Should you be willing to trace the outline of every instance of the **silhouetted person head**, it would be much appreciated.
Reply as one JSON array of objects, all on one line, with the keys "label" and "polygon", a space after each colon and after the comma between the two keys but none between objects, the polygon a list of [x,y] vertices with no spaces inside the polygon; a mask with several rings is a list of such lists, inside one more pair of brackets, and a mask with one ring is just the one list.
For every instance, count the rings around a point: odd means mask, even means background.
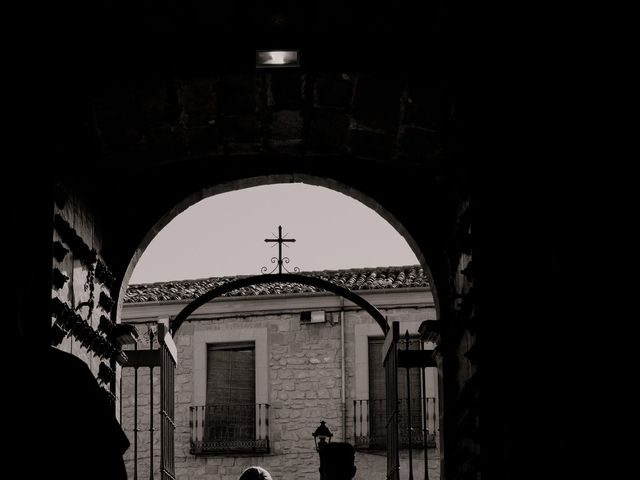
[{"label": "silhouetted person head", "polygon": [[355,465],[355,450],[351,444],[344,442],[335,442],[320,447],[320,471],[322,480],[351,480],[355,475],[357,469]]},{"label": "silhouetted person head", "polygon": [[238,480],[272,480],[272,478],[268,471],[261,467],[257,466],[253,466],[244,470]]}]

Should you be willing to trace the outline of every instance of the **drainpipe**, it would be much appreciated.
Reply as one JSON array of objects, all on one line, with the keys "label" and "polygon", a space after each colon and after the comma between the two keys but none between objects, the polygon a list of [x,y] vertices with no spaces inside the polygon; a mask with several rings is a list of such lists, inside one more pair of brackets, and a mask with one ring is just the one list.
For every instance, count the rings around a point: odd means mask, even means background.
[{"label": "drainpipe", "polygon": [[340,311],[341,340],[341,384],[342,418],[342,426],[343,442],[346,442],[347,437],[346,432],[346,417],[347,413],[346,408],[346,398],[345,359],[345,337],[344,316],[344,312],[343,308],[345,300],[341,299],[342,303],[342,307]]}]

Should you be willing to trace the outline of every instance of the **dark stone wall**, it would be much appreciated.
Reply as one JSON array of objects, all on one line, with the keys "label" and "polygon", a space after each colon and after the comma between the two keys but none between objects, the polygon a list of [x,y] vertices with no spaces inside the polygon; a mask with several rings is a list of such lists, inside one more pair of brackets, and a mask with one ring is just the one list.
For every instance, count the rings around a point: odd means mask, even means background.
[{"label": "dark stone wall", "polygon": [[54,198],[51,266],[53,274],[51,293],[52,300],[51,315],[51,344],[64,351],[71,353],[85,362],[100,384],[102,393],[110,404],[116,406],[116,362],[121,348],[112,335],[115,326],[116,312],[112,291],[116,283],[116,279],[102,253],[102,238],[101,217],[95,214],[92,205],[84,200],[86,186],[57,182],[54,188]]},{"label": "dark stone wall", "polygon": [[481,386],[479,370],[480,346],[477,342],[479,323],[476,313],[476,295],[474,287],[474,276],[472,228],[472,213],[470,200],[462,201],[456,215],[457,221],[447,251],[449,261],[451,302],[448,306],[451,310],[449,321],[443,328],[441,341],[438,350],[444,372],[456,372],[443,377],[444,396],[449,399],[444,417],[445,449],[450,459],[447,463],[448,478],[460,479],[475,478],[481,470],[481,416],[480,397]]},{"label": "dark stone wall", "polygon": [[414,73],[391,74],[311,72],[282,70],[263,73],[189,76],[185,75],[151,77],[136,81],[105,85],[95,90],[89,98],[91,135],[104,161],[127,169],[157,166],[167,162],[242,154],[261,155],[344,155],[404,164],[419,163],[435,172],[446,157],[446,142],[451,120],[451,92],[437,79]]}]

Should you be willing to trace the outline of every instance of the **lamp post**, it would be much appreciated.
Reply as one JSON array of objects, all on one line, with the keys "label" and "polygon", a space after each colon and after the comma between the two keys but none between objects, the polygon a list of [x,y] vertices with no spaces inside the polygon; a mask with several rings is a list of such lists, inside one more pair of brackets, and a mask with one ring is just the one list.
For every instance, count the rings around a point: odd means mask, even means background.
[{"label": "lamp post", "polygon": [[331,438],[333,435],[326,425],[323,420],[313,434],[314,440],[320,459],[320,480],[325,480],[324,456],[322,450],[331,442]]},{"label": "lamp post", "polygon": [[312,435],[313,435],[316,446],[316,450],[319,451],[322,446],[329,444],[333,435],[326,425],[324,421],[321,421],[321,423]]}]

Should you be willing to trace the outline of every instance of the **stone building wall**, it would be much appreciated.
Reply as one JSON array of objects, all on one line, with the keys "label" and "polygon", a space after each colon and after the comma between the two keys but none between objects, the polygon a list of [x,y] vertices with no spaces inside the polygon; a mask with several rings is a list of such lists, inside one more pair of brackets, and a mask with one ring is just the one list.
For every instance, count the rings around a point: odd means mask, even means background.
[{"label": "stone building wall", "polygon": [[[355,357],[355,325],[371,325],[378,336],[383,334],[374,322],[363,310],[345,311],[345,356],[346,428],[342,427],[341,330],[338,312],[331,312],[332,323],[301,323],[299,313],[258,314],[242,317],[196,320],[182,325],[175,339],[178,350],[178,366],[176,372],[176,434],[175,438],[176,472],[179,479],[213,478],[223,480],[236,480],[243,469],[251,465],[261,465],[269,470],[275,479],[318,479],[318,458],[312,434],[323,419],[334,435],[332,440],[353,442],[353,401],[357,396],[355,381],[357,375]],[[189,408],[194,405],[194,382],[206,382],[206,378],[199,374],[194,364],[195,344],[202,335],[227,334],[233,331],[267,330],[268,378],[263,379],[267,386],[270,408],[270,453],[262,455],[196,456],[190,453]],[[148,476],[149,455],[149,414],[153,412],[155,429],[159,425],[158,404],[160,379],[154,378],[154,408],[149,411],[149,369],[140,369],[138,381],[139,408],[138,417],[138,475]],[[126,457],[129,474],[133,477],[133,369],[127,368],[123,370],[123,425],[132,442]],[[358,478],[385,479],[386,463],[384,452],[366,453],[359,451],[357,455]],[[413,333],[422,320],[435,317],[434,308],[402,308],[382,312],[391,321],[411,322]],[[439,464],[437,451],[430,448],[430,478],[438,478]],[[159,429],[154,434],[154,463],[157,475],[159,462]],[[422,451],[415,450],[414,472],[423,472]],[[138,348],[148,348],[148,336],[142,335],[143,341]],[[138,328],[143,334],[151,324],[138,323]],[[406,470],[408,461],[404,450],[402,464]]]}]

